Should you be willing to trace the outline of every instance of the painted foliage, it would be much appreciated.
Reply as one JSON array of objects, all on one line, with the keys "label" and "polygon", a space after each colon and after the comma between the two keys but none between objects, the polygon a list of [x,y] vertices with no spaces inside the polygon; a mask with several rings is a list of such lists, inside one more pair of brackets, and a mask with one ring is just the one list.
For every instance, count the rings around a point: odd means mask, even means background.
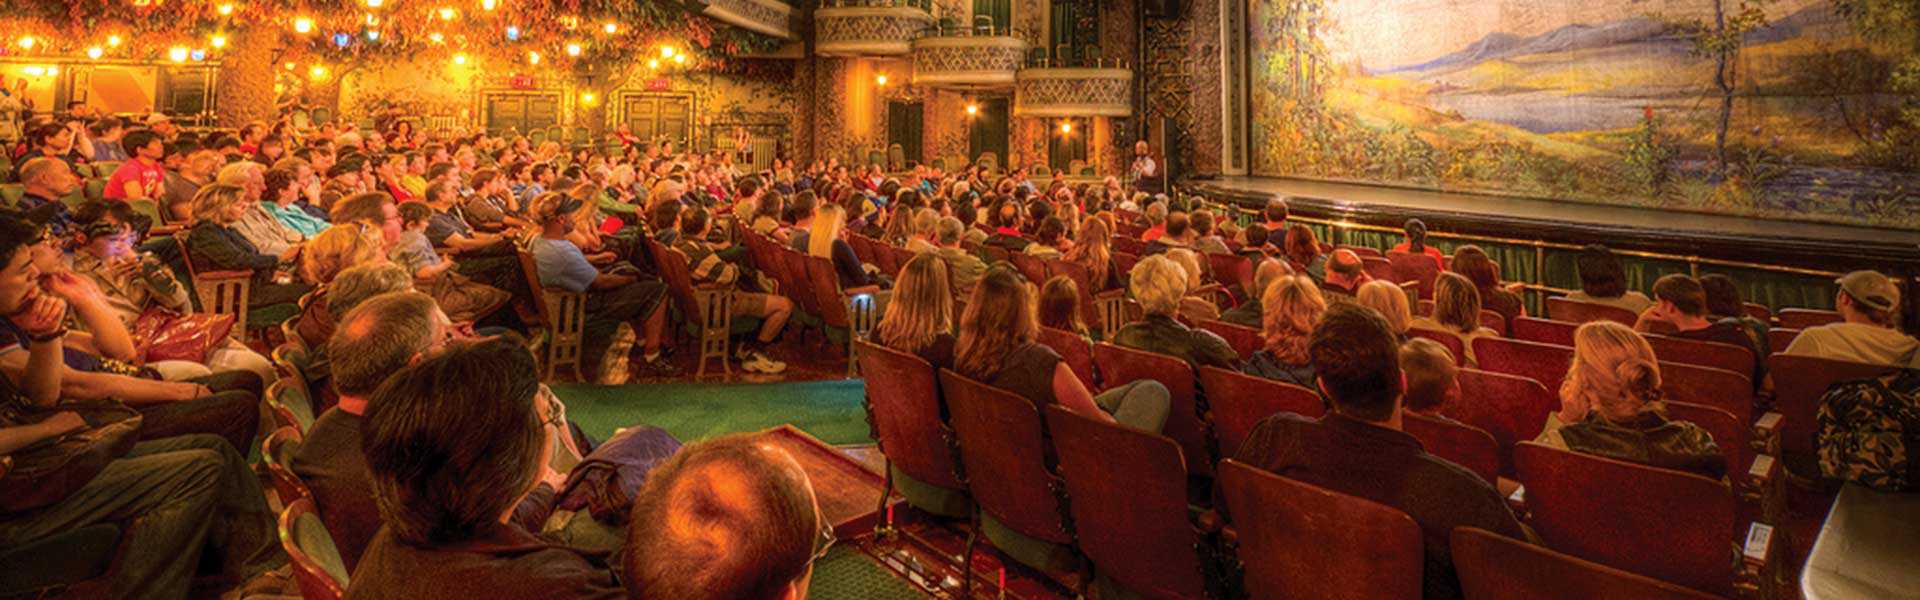
[{"label": "painted foliage", "polygon": [[1920,225],[1920,102],[1920,38],[1902,0],[1255,0],[1249,30],[1255,173],[1746,215],[1897,227]]}]

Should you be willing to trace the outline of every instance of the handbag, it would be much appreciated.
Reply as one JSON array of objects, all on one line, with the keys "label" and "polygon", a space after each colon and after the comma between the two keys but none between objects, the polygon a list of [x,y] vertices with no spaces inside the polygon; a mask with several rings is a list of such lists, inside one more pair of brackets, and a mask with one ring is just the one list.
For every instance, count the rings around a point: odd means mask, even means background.
[{"label": "handbag", "polygon": [[174,360],[203,362],[208,353],[226,345],[236,321],[235,315],[203,313],[181,315],[158,307],[148,309],[135,320],[130,331],[139,347],[142,362]]},{"label": "handbag", "polygon": [[61,412],[75,412],[85,420],[87,427],[57,437],[46,439],[11,452],[12,468],[0,476],[0,514],[19,513],[37,509],[57,503],[87,484],[113,461],[127,454],[135,443],[142,424],[142,414],[115,401],[80,403],[60,403],[50,407],[31,407],[16,401],[0,401],[0,427],[37,424]]}]

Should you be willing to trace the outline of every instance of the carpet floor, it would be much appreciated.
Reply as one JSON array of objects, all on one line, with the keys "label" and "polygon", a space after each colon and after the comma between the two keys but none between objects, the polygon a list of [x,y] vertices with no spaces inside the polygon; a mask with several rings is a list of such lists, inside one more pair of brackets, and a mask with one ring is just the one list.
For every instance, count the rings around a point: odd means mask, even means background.
[{"label": "carpet floor", "polygon": [[840,445],[872,443],[863,408],[865,383],[860,380],[766,383],[658,383],[611,386],[553,384],[554,393],[566,403],[568,416],[595,439],[607,439],[619,428],[641,424],[663,428],[685,443],[729,433],[755,431],[790,423],[828,444]]}]

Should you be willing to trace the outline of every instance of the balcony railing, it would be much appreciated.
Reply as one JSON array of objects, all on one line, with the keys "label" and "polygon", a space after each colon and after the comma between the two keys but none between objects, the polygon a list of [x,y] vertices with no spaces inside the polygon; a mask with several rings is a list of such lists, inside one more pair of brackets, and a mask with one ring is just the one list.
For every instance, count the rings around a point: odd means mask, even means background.
[{"label": "balcony railing", "polygon": [[1132,95],[1133,71],[1118,61],[1096,61],[1087,66],[1043,66],[1021,69],[1016,76],[1013,117],[1129,117],[1132,113]]},{"label": "balcony railing", "polygon": [[893,1],[889,0],[845,0],[825,3],[815,12],[816,53],[825,56],[902,56],[911,52],[911,41],[924,35],[934,28],[936,21],[927,6],[932,0]]},{"label": "balcony railing", "polygon": [[798,37],[793,26],[793,8],[785,2],[777,0],[708,0],[702,13],[712,18],[749,30],[787,40],[792,40]]},{"label": "balcony railing", "polygon": [[912,42],[914,73],[914,83],[936,87],[963,88],[1001,88],[1013,85],[1017,73],[1027,60],[1028,43],[1009,29],[997,28],[983,22],[978,28],[943,27],[938,34],[918,39]]}]

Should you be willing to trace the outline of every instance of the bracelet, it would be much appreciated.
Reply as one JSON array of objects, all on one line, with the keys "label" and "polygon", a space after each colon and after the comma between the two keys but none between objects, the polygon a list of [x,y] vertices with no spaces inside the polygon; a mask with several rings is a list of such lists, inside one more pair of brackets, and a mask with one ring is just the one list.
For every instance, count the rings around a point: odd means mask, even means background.
[{"label": "bracelet", "polygon": [[62,338],[70,332],[66,327],[61,327],[44,335],[35,335],[29,334],[28,339],[30,343],[46,343],[58,340]]}]

